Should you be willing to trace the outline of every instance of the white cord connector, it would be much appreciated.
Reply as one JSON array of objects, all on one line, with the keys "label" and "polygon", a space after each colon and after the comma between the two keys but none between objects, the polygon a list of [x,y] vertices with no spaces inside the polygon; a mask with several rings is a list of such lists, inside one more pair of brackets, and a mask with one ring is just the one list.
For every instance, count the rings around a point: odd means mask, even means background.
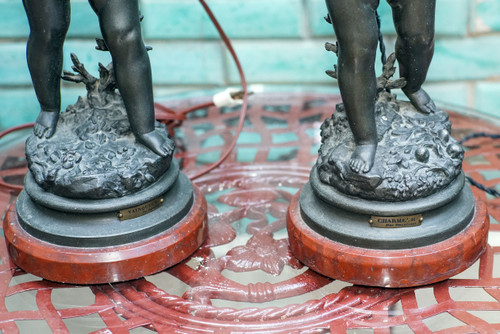
[{"label": "white cord connector", "polygon": [[239,90],[234,88],[228,88],[222,92],[218,93],[213,96],[213,102],[216,107],[235,107],[242,104],[243,102],[242,97],[243,93]]}]

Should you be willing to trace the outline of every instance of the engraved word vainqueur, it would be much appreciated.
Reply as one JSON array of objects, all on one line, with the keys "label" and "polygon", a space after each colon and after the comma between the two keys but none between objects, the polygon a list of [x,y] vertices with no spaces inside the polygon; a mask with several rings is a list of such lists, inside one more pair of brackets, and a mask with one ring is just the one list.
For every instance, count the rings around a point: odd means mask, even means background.
[{"label": "engraved word vainqueur", "polygon": [[139,217],[147,214],[157,209],[161,206],[163,202],[163,198],[157,198],[150,201],[139,206],[122,210],[118,213],[118,217],[121,221],[126,220]]}]

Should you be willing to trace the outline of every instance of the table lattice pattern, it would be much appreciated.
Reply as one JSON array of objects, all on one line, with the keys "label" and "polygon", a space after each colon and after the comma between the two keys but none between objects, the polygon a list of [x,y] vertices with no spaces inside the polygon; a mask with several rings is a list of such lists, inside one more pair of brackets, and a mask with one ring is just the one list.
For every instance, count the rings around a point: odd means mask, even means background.
[{"label": "table lattice pattern", "polygon": [[[236,150],[220,168],[196,181],[209,203],[209,239],[188,261],[146,278],[124,283],[90,286],[72,286],[44,281],[15,267],[9,259],[4,240],[0,237],[0,330],[4,333],[88,333],[147,333],[155,331],[165,333],[360,333],[497,333],[500,329],[500,199],[487,196],[484,192],[474,189],[476,197],[486,202],[491,217],[490,246],[478,262],[462,274],[440,283],[419,288],[401,289],[368,288],[330,280],[302,266],[289,251],[285,226],[286,211],[292,195],[306,183],[319,146],[319,127],[339,101],[338,95],[283,93],[252,96],[246,122]],[[238,109],[220,109],[213,107],[195,112],[177,131],[178,156],[187,175],[192,174],[202,165],[215,161],[233,137],[238,117]],[[464,170],[478,182],[500,189],[500,140],[480,138],[468,141]],[[0,161],[0,209],[3,213],[16,195],[26,169],[22,139],[4,138]],[[455,138],[461,138],[473,132],[500,133],[500,127],[451,112]],[[194,99],[178,102],[178,106],[195,104]]]}]

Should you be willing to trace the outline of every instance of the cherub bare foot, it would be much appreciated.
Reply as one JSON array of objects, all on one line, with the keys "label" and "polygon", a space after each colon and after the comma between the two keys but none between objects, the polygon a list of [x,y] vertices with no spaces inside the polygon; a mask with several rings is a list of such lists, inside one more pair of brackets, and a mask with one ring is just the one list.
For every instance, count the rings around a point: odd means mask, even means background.
[{"label": "cherub bare foot", "polygon": [[354,172],[359,173],[361,172],[366,173],[370,171],[373,166],[374,162],[377,145],[375,144],[366,144],[362,145],[357,145],[353,153],[349,162],[349,166]]},{"label": "cherub bare foot", "polygon": [[414,107],[419,111],[423,113],[428,114],[436,112],[436,107],[433,101],[425,91],[422,88],[413,93],[405,92],[404,92],[406,96],[407,96]]},{"label": "cherub bare foot", "polygon": [[136,137],[138,140],[152,151],[162,157],[166,157],[172,153],[175,147],[173,141],[169,138],[168,138],[167,134],[163,134],[158,128],[148,133],[136,135]]},{"label": "cherub bare foot", "polygon": [[55,132],[57,124],[59,117],[59,112],[44,111],[42,110],[36,120],[34,127],[33,132],[37,137],[42,138],[48,138],[52,137]]}]

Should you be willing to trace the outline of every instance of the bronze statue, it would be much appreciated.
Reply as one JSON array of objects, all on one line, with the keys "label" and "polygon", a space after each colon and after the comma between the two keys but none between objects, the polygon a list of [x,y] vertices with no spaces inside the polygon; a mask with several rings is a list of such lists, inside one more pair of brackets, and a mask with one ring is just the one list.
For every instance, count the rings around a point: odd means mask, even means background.
[{"label": "bronze statue", "polygon": [[[336,112],[321,125],[321,144],[316,165],[312,168],[309,181],[292,201],[288,211],[287,221],[290,248],[294,255],[311,269],[329,277],[363,285],[386,287],[405,287],[422,285],[444,280],[462,271],[473,263],[485,251],[486,233],[478,237],[472,226],[487,230],[488,220],[480,218],[482,213],[465,181],[461,167],[464,156],[463,147],[450,135],[451,125],[448,115],[436,106],[422,87],[433,53],[434,40],[435,0],[389,0],[397,33],[396,52],[384,60],[382,75],[376,78],[374,65],[377,43],[381,39],[376,11],[380,0],[326,0],[330,16],[326,20],[333,24],[339,44],[325,43],[326,50],[338,54],[338,66],[326,74],[338,79],[343,103],[336,104]],[[399,101],[390,89],[401,88],[410,101]],[[400,69],[400,79],[390,80],[396,70],[395,63],[397,58]],[[449,253],[448,243],[461,251]],[[464,254],[471,255],[471,261],[464,259]],[[472,243],[474,248],[464,251]]]},{"label": "bronze statue", "polygon": [[[124,101],[128,117],[133,133],[138,141],[160,156],[165,157],[173,152],[173,142],[168,137],[155,128],[154,106],[151,71],[149,58],[141,36],[140,17],[137,0],[89,0],[90,4],[98,16],[101,29],[105,43],[111,54],[118,88]],[[62,70],[63,52],[63,45],[70,21],[70,0],[23,0],[30,27],[30,34],[27,46],[27,59],[35,91],[41,107],[41,111],[35,123],[34,134],[40,138],[50,138],[55,133],[61,107],[60,86],[60,78]]]},{"label": "bronze statue", "polygon": [[[380,0],[326,0],[330,18],[338,40],[338,78],[340,90],[350,126],[354,136],[356,146],[349,163],[351,169],[357,173],[368,173],[373,166],[377,147],[377,132],[374,113],[377,94],[377,86],[374,65],[378,41],[376,11]],[[434,43],[434,30],[435,0],[387,0],[392,7],[394,22],[398,36],[396,43],[396,56],[399,64],[400,76],[405,78],[407,83],[403,91],[417,110],[423,113],[430,113],[435,112],[436,108],[431,98],[421,87],[425,79],[433,55]]]},{"label": "bronze statue", "polygon": [[[12,237],[8,241],[14,252],[13,261],[23,269],[47,279],[65,283],[88,284],[124,281],[134,279],[160,271],[183,260],[200,246],[206,235],[206,203],[202,195],[191,183],[187,176],[180,171],[178,162],[173,157],[174,145],[164,124],[155,121],[151,68],[146,47],[142,41],[138,0],[89,0],[91,6],[98,15],[103,39],[97,39],[97,50],[111,52],[112,62],[106,66],[99,63],[99,77],[92,76],[75,54],[71,54],[73,72],[63,71],[62,79],[86,85],[87,93],[60,113],[61,101],[60,83],[63,57],[62,49],[70,19],[70,0],[23,0],[31,31],[27,48],[28,64],[41,109],[32,134],[27,138],[25,147],[28,170],[24,182],[24,188],[12,205],[16,213],[4,221],[4,226],[12,227]],[[32,252],[41,243],[46,251]]]}]

